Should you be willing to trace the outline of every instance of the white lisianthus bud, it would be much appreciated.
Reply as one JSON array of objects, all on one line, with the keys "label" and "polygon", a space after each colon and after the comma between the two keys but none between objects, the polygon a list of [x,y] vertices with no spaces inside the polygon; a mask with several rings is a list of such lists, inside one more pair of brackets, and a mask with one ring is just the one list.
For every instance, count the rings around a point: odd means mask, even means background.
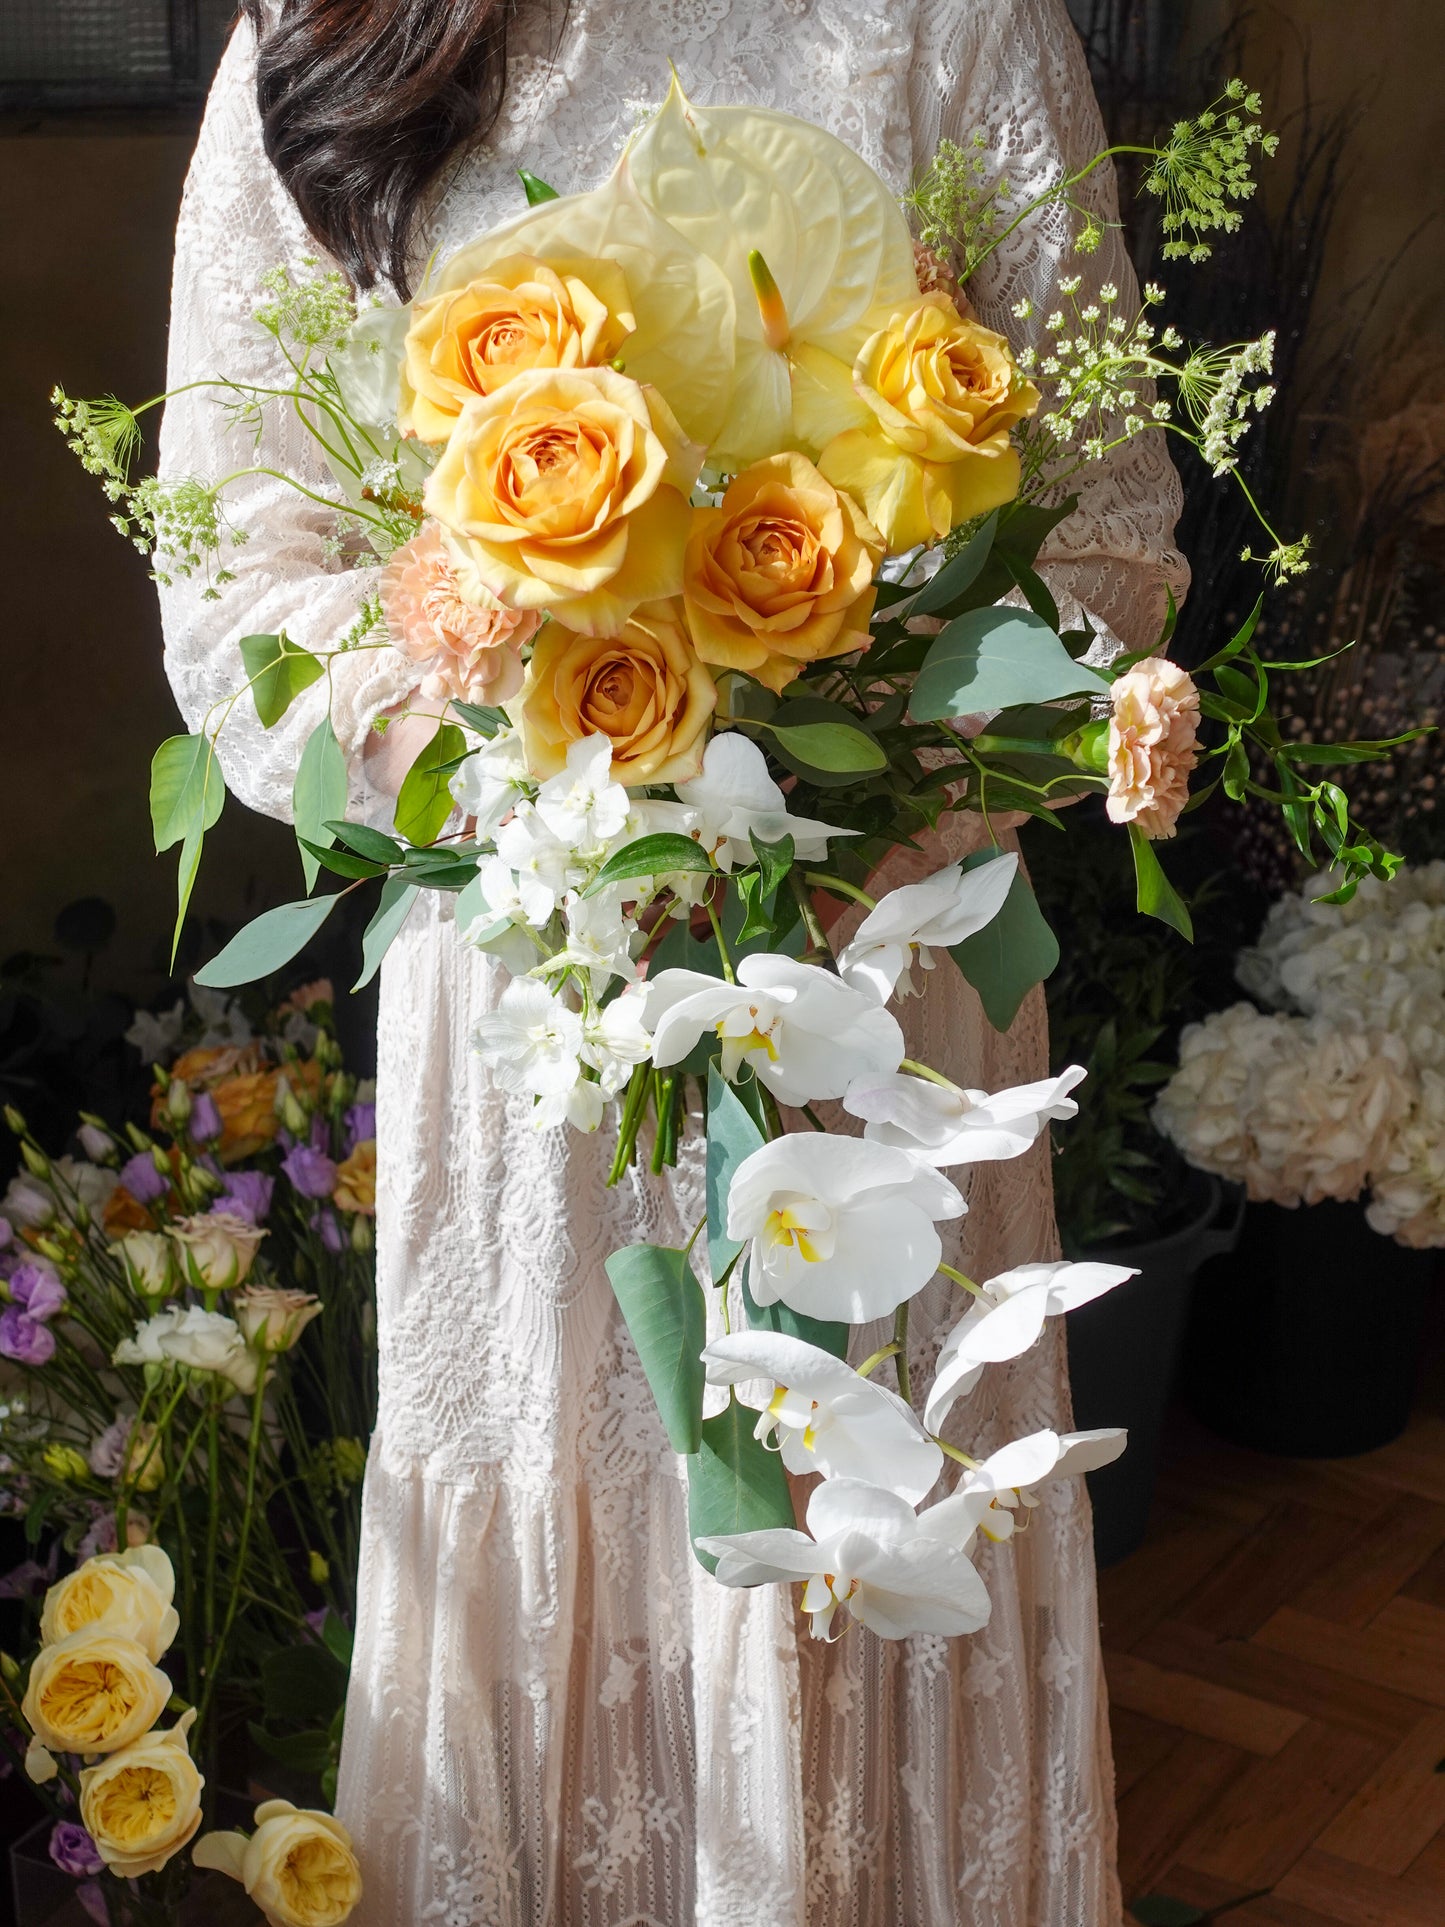
[{"label": "white lisianthus bud", "polygon": [[176,1273],[171,1243],[164,1233],[137,1231],[126,1234],[116,1248],[125,1266],[129,1283],[138,1294],[148,1299],[160,1299],[169,1295],[179,1281]]}]

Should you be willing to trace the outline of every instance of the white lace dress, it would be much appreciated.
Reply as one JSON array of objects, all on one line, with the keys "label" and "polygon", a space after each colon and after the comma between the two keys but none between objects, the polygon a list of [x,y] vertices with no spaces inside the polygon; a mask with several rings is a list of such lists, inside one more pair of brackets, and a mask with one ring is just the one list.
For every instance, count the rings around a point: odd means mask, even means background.
[{"label": "white lace dress", "polygon": [[[359,1618],[338,1808],[357,1836],[367,1889],[358,1927],[1114,1927],[1118,1919],[1110,1758],[1098,1655],[1088,1510],[1082,1482],[1053,1486],[1024,1537],[981,1558],[994,1616],[977,1638],[885,1644],[857,1628],[832,1647],[801,1637],[794,1598],[779,1588],[725,1591],[688,1552],[683,1464],[670,1452],[602,1271],[609,1250],[642,1238],[681,1243],[701,1210],[695,1143],[669,1185],[636,1178],[607,1191],[605,1139],[533,1130],[526,1101],[501,1096],[467,1047],[468,1032],[499,990],[497,967],[456,944],[446,903],[420,904],[384,966],[378,1058],[381,1416],[368,1467]],[[1096,107],[1062,0],[574,0],[559,48],[545,9],[527,9],[513,37],[506,105],[488,143],[449,171],[423,242],[445,253],[519,206],[519,164],[565,190],[597,181],[642,106],[661,99],[671,57],[695,99],[760,100],[824,123],[902,188],[944,134],[966,139],[980,126],[1022,196],[1101,143]],[[179,223],[170,380],[274,371],[249,317],[264,270],[315,251],[261,148],[248,28],[227,52],[206,116]],[[329,560],[326,513],[263,479],[241,490],[239,579],[214,603],[185,583],[163,593],[168,669],[189,723],[241,680],[239,637],[284,628],[305,645],[330,646],[354,618],[366,581]],[[1130,642],[1152,639],[1167,575],[1179,586],[1173,471],[1151,439],[1094,481],[1054,547],[1052,580]],[[957,973],[941,968],[908,1017],[910,1053],[989,1089],[1043,1074],[1043,1000],[1035,995],[1006,1039],[993,1034]],[[977,1170],[952,1258],[977,1277],[1055,1251],[1046,1147],[1027,1159]],[[954,1418],[976,1449],[1069,1417],[1062,1346],[1056,1335],[1010,1369],[996,1368]],[[251,806],[284,817],[300,747],[320,714],[320,685],[268,734],[240,704],[221,739],[227,782]],[[988,319],[1018,335],[1012,302],[1046,297],[1059,260],[1060,222],[1048,218],[1019,233],[969,292]],[[337,730],[356,770],[356,803],[371,808],[360,763],[370,717],[409,692],[411,672],[391,651],[345,657],[335,671]],[[162,455],[167,472],[213,476],[257,459],[203,396],[170,405]],[[933,1288],[913,1308],[914,1375],[927,1371],[951,1307]],[[273,425],[260,459],[293,473],[315,468],[303,434]],[[1090,272],[1133,292],[1127,261],[1112,234]]]}]

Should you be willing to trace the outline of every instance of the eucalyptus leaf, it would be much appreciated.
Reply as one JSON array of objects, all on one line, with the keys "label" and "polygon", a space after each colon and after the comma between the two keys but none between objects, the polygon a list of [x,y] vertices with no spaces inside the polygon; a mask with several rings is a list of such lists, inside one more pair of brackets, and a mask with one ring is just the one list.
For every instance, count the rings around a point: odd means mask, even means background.
[{"label": "eucalyptus leaf", "polygon": [[449,703],[449,709],[474,731],[489,739],[511,726],[505,710],[490,706],[478,705],[453,699]]},{"label": "eucalyptus leaf", "polygon": [[242,638],[239,645],[258,716],[264,728],[270,729],[279,721],[297,695],[320,679],[325,673],[324,665],[314,654],[294,644],[284,632],[277,635],[255,635]]},{"label": "eucalyptus leaf", "polygon": [[296,956],[326,920],[344,893],[316,897],[272,908],[245,926],[212,961],[196,972],[195,983],[208,988],[230,988],[264,978]]},{"label": "eucalyptus leaf", "polygon": [[419,893],[419,886],[401,877],[390,877],[382,886],[378,906],[366,928],[362,938],[363,958],[362,973],[353,986],[353,992],[364,988],[374,977],[387,951],[404,924]]},{"label": "eucalyptus leaf", "polygon": [[714,1062],[709,1067],[707,1079],[707,1113],[706,1194],[709,1267],[714,1281],[718,1281],[743,1248],[744,1240],[733,1240],[726,1235],[727,1200],[732,1178],[741,1162],[764,1144],[764,1135]]},{"label": "eucalyptus leaf", "polygon": [[[1009,1030],[1027,994],[1050,975],[1060,959],[1058,942],[1039,908],[1030,882],[1021,870],[1016,873],[1000,912],[982,929],[950,949],[951,957],[978,995],[990,1024],[1001,1033]],[[993,852],[977,852],[963,863],[966,871],[994,858]]]},{"label": "eucalyptus leaf", "polygon": [[443,724],[423,747],[403,780],[395,808],[394,825],[402,837],[415,846],[430,845],[439,835],[455,806],[449,787],[449,777],[459,760],[464,760],[469,750],[462,730],[454,724]]},{"label": "eucalyptus leaf", "polygon": [[402,844],[369,826],[340,820],[329,820],[323,826],[327,833],[360,856],[385,866],[401,863],[408,853]]},{"label": "eucalyptus leaf", "polygon": [[781,751],[811,769],[836,774],[867,774],[887,767],[887,755],[876,740],[865,731],[853,725],[825,722],[780,725],[775,722],[767,726]]},{"label": "eucalyptus leaf", "polygon": [[909,709],[916,720],[933,721],[1052,701],[1079,694],[1107,694],[1106,679],[1071,659],[1052,627],[1030,610],[993,607],[969,612],[950,623],[934,641],[915,683]]},{"label": "eucalyptus leaf", "polygon": [[604,1265],[674,1451],[685,1454],[697,1452],[701,1444],[704,1371],[700,1355],[707,1336],[704,1295],[682,1250],[639,1243],[611,1253]]},{"label": "eucalyptus leaf", "polygon": [[971,587],[987,561],[996,536],[999,518],[997,510],[987,517],[967,543],[942,565],[910,601],[905,612],[909,617],[936,613],[944,609]]},{"label": "eucalyptus leaf", "polygon": [[318,859],[309,846],[326,845],[330,834],[324,825],[344,811],[348,796],[347,764],[328,715],[322,718],[308,738],[299,762],[293,788],[293,814],[295,830],[301,849],[301,861],[308,893],[314,889],[318,873]]},{"label": "eucalyptus leaf", "polygon": [[753,1436],[757,1416],[731,1395],[726,1409],[701,1423],[699,1444],[688,1466],[688,1525],[696,1559],[710,1574],[716,1571],[717,1557],[696,1547],[696,1539],[795,1525],[791,1495],[781,1457]]},{"label": "eucalyptus leaf", "polygon": [[202,733],[169,738],[157,748],[151,764],[150,806],[156,852],[161,853],[185,839],[197,826],[202,834],[217,822],[224,803],[225,787],[211,738]]}]

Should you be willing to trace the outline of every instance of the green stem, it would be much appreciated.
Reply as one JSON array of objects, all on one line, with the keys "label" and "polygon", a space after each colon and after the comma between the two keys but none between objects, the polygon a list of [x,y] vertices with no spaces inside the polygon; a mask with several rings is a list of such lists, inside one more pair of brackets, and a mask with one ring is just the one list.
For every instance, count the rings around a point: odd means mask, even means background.
[{"label": "green stem", "polygon": [[824,889],[858,902],[870,910],[876,908],[876,899],[860,888],[830,873],[810,870],[804,873],[804,880],[809,885]]},{"label": "green stem", "polygon": [[870,1355],[857,1369],[857,1374],[864,1379],[868,1378],[878,1365],[888,1358],[899,1354],[899,1344],[895,1341],[880,1348]]},{"label": "green stem", "polygon": [[899,1394],[905,1403],[911,1404],[911,1393],[909,1369],[907,1360],[908,1304],[906,1300],[896,1310],[894,1323],[895,1367],[897,1374]]},{"label": "green stem", "polygon": [[[259,1368],[252,1404],[248,1441],[243,1511],[233,1567],[233,1579],[226,1612],[219,1634],[213,1645],[208,1641],[206,1672],[198,1713],[198,1725],[204,1730],[215,1703],[215,1692],[222,1659],[238,1608],[255,1510],[256,1485],[263,1423],[267,1373]],[[214,1563],[208,1577],[208,1606],[214,1590]]]},{"label": "green stem", "polygon": [[976,1297],[982,1297],[982,1287],[957,1270],[940,1260],[938,1270],[963,1289]]},{"label": "green stem", "polygon": [[958,1092],[959,1087],[940,1073],[917,1061],[904,1058],[900,1064],[900,1069],[911,1074],[931,1082],[949,1091]]},{"label": "green stem", "polygon": [[736,981],[729,951],[718,915],[715,910],[710,891],[704,905],[718,950],[724,978],[730,985]]},{"label": "green stem", "polygon": [[836,963],[804,880],[795,868],[788,872],[789,887],[799,907],[800,914],[809,938],[810,950],[836,972]]},{"label": "green stem", "polygon": [[945,1455],[969,1469],[977,1469],[980,1462],[933,1434],[933,1441]]}]

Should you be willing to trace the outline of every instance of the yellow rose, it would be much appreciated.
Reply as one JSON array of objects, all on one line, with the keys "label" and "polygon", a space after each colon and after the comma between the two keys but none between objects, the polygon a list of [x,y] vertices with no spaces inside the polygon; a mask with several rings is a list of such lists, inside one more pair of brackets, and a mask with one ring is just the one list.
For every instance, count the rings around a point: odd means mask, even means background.
[{"label": "yellow rose", "polygon": [[463,595],[472,579],[508,608],[547,611],[579,631],[616,636],[638,605],[679,592],[690,516],[688,494],[700,466],[702,450],[687,441],[660,394],[606,368],[530,372],[466,405],[426,489],[425,507],[450,532]]},{"label": "yellow rose", "polygon": [[336,1187],[331,1200],[339,1211],[363,1211],[369,1218],[376,1216],[376,1138],[364,1137],[349,1158],[343,1158],[336,1168]]},{"label": "yellow rose", "polygon": [[852,419],[823,446],[818,465],[827,478],[859,499],[894,555],[946,535],[954,526],[1013,500],[1019,490],[1020,462],[1010,438],[1013,425],[1036,410],[1040,397],[1033,385],[1019,376],[1005,338],[960,315],[947,298],[934,293],[899,314],[864,343],[852,369],[852,399],[844,397],[826,356],[808,361],[805,372],[816,383],[816,404],[808,416],[813,426]]},{"label": "yellow rose", "polygon": [[270,1800],[255,1809],[256,1833],[249,1838],[239,1833],[212,1833],[204,1836],[192,1851],[193,1863],[239,1880],[273,1927],[336,1927],[348,1918],[362,1896],[362,1881],[348,1831],[332,1816],[315,1810],[299,1810],[285,1800]]},{"label": "yellow rose", "polygon": [[686,559],[684,597],[690,632],[699,657],[713,666],[744,671],[779,692],[809,663],[865,647],[875,598],[873,579],[884,541],[849,497],[841,493],[801,454],[785,452],[754,464],[733,479],[718,507],[695,509]]},{"label": "yellow rose", "polygon": [[85,1630],[117,1636],[135,1642],[154,1663],[170,1647],[178,1629],[178,1617],[173,1607],[174,1577],[170,1559],[160,1547],[143,1545],[121,1553],[93,1557],[47,1591],[40,1626],[41,1641],[47,1646]]},{"label": "yellow rose", "polygon": [[589,736],[604,735],[612,745],[611,780],[628,786],[682,782],[698,773],[717,693],[712,677],[698,659],[684,627],[680,604],[674,600],[641,606],[619,636],[582,636],[554,621],[537,638],[521,694],[509,708],[522,733],[524,757],[530,772],[539,782],[564,770],[569,746]]},{"label": "yellow rose", "polygon": [[194,1837],[201,1823],[201,1791],[205,1783],[189,1754],[187,1736],[196,1713],[191,1709],[171,1731],[151,1733],[80,1773],[80,1817],[111,1873],[131,1880],[161,1868]]},{"label": "yellow rose", "polygon": [[57,1753],[108,1754],[134,1742],[151,1728],[171,1697],[171,1682],[134,1639],[83,1629],[42,1648],[33,1665],[21,1710],[41,1745]]},{"label": "yellow rose", "polygon": [[403,433],[433,444],[447,440],[465,403],[477,395],[488,395],[525,370],[594,366],[612,361],[635,324],[625,279],[614,263],[582,260],[559,271],[529,255],[516,254],[494,262],[470,281],[415,303],[405,340],[398,424]]},{"label": "yellow rose", "polygon": [[275,1138],[278,1126],[275,1110],[278,1079],[275,1070],[264,1070],[234,1076],[213,1086],[212,1094],[223,1127],[217,1155],[224,1166],[239,1163],[265,1149]]}]

